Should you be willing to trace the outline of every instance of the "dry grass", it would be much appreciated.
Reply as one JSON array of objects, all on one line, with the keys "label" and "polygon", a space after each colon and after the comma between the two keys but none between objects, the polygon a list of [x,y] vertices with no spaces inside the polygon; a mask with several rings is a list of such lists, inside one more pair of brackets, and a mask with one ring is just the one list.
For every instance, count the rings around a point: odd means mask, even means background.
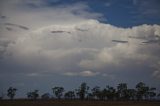
[{"label": "dry grass", "polygon": [[160,102],[143,101],[139,102],[131,101],[123,101],[125,102],[121,101],[85,101],[73,100],[75,101],[69,100],[39,100],[35,101],[23,100],[15,100],[11,101],[7,100],[3,100],[5,101],[0,101],[0,106],[160,106]]}]

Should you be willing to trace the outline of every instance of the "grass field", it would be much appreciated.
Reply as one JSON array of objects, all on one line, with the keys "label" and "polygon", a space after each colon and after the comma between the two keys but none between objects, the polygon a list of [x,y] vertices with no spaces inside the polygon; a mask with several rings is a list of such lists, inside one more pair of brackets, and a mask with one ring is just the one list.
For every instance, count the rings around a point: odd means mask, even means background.
[{"label": "grass field", "polygon": [[39,100],[35,101],[23,100],[14,100],[12,101],[6,100],[2,101],[0,101],[0,106],[160,106],[160,102],[152,101],[153,102],[149,101],[143,101],[139,102],[131,101],[84,101],[74,100],[76,101],[70,100]]}]

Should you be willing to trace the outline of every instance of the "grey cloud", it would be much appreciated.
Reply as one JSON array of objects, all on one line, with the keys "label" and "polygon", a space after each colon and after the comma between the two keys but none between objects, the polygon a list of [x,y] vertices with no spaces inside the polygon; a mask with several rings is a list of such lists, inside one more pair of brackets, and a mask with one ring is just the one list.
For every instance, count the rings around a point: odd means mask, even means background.
[{"label": "grey cloud", "polygon": [[51,31],[51,33],[62,33],[66,31],[64,31]]},{"label": "grey cloud", "polygon": [[6,17],[7,16],[2,16],[4,15],[0,16],[1,19],[5,19]]},{"label": "grey cloud", "polygon": [[4,25],[8,26],[12,26],[20,28],[25,30],[29,30],[29,28],[25,26],[16,24],[10,23],[4,23]]},{"label": "grey cloud", "polygon": [[121,43],[128,43],[128,41],[118,40],[112,40],[112,42]]},{"label": "grey cloud", "polygon": [[9,27],[7,27],[5,28],[9,31],[12,31],[13,29]]},{"label": "grey cloud", "polygon": [[9,55],[7,52],[7,48],[10,44],[14,44],[16,42],[13,42],[7,39],[1,38],[0,41],[0,58],[2,58],[6,56],[6,55],[10,56]]}]

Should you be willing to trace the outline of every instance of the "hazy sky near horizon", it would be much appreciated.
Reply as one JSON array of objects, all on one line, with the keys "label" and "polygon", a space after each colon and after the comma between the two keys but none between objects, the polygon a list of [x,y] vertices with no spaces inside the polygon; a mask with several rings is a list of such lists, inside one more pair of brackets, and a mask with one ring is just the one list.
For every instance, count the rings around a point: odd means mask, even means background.
[{"label": "hazy sky near horizon", "polygon": [[64,86],[67,90],[77,88],[81,82],[87,82],[92,88],[95,84],[104,87],[107,85],[117,86],[115,85],[121,82],[125,82],[128,83],[129,87],[133,87],[138,82],[142,81],[149,85],[155,86],[160,90],[160,12],[160,0],[1,0],[0,3],[0,92],[6,92],[6,89],[10,86],[18,88],[18,97],[24,97],[27,91],[39,89],[41,93],[47,92],[51,92],[51,88],[55,86]]}]

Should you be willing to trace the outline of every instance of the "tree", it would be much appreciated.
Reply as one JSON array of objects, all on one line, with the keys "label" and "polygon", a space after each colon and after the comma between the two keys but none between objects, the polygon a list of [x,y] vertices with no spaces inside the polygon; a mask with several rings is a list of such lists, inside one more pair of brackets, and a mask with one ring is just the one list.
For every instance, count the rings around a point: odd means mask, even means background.
[{"label": "tree", "polygon": [[136,94],[136,90],[134,89],[127,89],[126,94],[126,99],[129,100],[135,100]]},{"label": "tree", "polygon": [[30,99],[36,100],[39,96],[38,91],[39,90],[35,90],[31,92],[29,92],[27,93],[27,97]]},{"label": "tree", "polygon": [[106,96],[108,100],[114,100],[114,99],[116,96],[116,91],[113,87],[107,86],[106,85],[106,89],[105,96]]},{"label": "tree", "polygon": [[49,93],[45,93],[40,97],[43,99],[50,99],[50,94]]},{"label": "tree", "polygon": [[64,88],[62,87],[54,87],[53,89],[52,87],[53,93],[58,99],[61,99],[62,95],[63,97]]},{"label": "tree", "polygon": [[146,83],[140,82],[136,85],[136,88],[137,92],[136,96],[138,100],[143,100],[143,98],[147,98],[149,89],[149,87],[144,84]]},{"label": "tree", "polygon": [[91,93],[87,93],[87,99],[89,100],[93,100],[94,99],[94,95]]},{"label": "tree", "polygon": [[16,94],[17,89],[12,87],[8,87],[10,88],[6,91],[8,92],[7,95],[12,101],[13,99]]},{"label": "tree", "polygon": [[105,87],[103,90],[99,92],[99,99],[101,100],[105,100],[107,96],[108,91],[107,90]]},{"label": "tree", "polygon": [[75,94],[74,91],[69,91],[67,92],[66,92],[64,96],[65,96],[66,99],[74,99],[75,98]]},{"label": "tree", "polygon": [[76,90],[77,92],[77,94],[81,100],[84,100],[85,99],[85,95],[86,95],[89,89],[89,88],[86,83],[82,83],[78,89]]},{"label": "tree", "polygon": [[155,90],[157,89],[153,87],[152,87],[150,88],[149,89],[148,94],[151,100],[152,99],[156,96]]},{"label": "tree", "polygon": [[119,99],[126,99],[127,97],[127,84],[125,83],[120,83],[119,85],[118,83],[117,90],[117,91],[119,95]]},{"label": "tree", "polygon": [[96,86],[92,89],[91,89],[93,96],[95,99],[103,100],[104,96],[104,92],[106,91],[101,91],[99,86]]}]

